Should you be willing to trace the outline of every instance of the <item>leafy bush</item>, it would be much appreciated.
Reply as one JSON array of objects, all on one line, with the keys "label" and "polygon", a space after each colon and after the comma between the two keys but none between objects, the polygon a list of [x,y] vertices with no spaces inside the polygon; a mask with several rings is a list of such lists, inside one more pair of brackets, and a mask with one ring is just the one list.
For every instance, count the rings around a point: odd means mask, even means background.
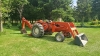
[{"label": "leafy bush", "polygon": [[21,23],[20,23],[17,25],[18,29],[21,29]]},{"label": "leafy bush", "polygon": [[71,17],[68,17],[63,21],[68,22],[74,22],[76,20],[74,18],[70,16]]},{"label": "leafy bush", "polygon": [[99,22],[96,18],[96,20],[91,22],[90,25],[98,25],[99,23]]},{"label": "leafy bush", "polygon": [[100,24],[100,21],[97,23]]},{"label": "leafy bush", "polygon": [[91,23],[90,21],[90,25],[95,25],[95,22],[93,20]]},{"label": "leafy bush", "polygon": [[11,28],[12,25],[11,22],[10,18],[8,18],[8,21],[6,25],[7,28]]},{"label": "leafy bush", "polygon": [[12,24],[11,23],[7,23],[6,26],[7,28],[11,28]]},{"label": "leafy bush", "polygon": [[74,22],[76,20],[72,17],[69,17],[68,21],[70,22]]}]

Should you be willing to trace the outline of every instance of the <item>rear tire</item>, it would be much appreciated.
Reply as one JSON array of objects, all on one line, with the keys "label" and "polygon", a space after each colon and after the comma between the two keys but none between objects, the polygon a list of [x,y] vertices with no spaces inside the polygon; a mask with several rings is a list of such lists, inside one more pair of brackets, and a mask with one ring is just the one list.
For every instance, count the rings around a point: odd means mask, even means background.
[{"label": "rear tire", "polygon": [[33,25],[32,32],[32,36],[37,37],[42,37],[44,34],[44,30],[43,26],[39,23],[37,23]]},{"label": "rear tire", "polygon": [[65,39],[63,34],[59,32],[60,33],[58,33],[55,35],[56,41],[61,42],[65,41],[63,40]]}]

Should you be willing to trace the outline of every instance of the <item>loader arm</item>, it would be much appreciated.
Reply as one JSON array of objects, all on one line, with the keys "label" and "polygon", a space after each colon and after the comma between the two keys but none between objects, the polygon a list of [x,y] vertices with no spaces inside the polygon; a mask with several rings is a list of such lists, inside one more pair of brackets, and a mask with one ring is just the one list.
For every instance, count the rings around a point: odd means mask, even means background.
[{"label": "loader arm", "polygon": [[88,40],[85,34],[83,33],[79,34],[76,28],[72,22],[69,22],[68,27],[70,33],[71,31],[71,33],[74,38],[74,43],[80,46],[85,46],[85,45],[88,41]]},{"label": "loader arm", "polygon": [[69,33],[70,31],[74,39],[75,37],[75,36],[79,34],[75,26],[72,22],[68,22],[67,25],[68,23],[68,27]]}]

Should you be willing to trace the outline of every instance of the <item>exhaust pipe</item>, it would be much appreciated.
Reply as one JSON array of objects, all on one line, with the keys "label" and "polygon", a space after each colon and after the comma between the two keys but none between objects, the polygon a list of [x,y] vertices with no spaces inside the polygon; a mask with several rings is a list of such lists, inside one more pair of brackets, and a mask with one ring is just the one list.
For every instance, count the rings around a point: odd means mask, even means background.
[{"label": "exhaust pipe", "polygon": [[84,47],[88,41],[88,40],[85,34],[83,33],[82,33],[78,35],[77,34],[74,41],[76,45],[78,45]]}]

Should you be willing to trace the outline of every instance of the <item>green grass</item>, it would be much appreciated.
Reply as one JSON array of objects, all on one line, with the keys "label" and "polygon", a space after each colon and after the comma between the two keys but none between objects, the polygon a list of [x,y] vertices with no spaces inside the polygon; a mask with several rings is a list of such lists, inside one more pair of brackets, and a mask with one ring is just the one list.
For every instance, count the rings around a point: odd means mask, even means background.
[{"label": "green grass", "polygon": [[[85,33],[89,40],[85,47],[81,47],[76,45],[74,45],[73,40],[75,39],[71,38],[66,38],[64,42],[56,42],[54,36],[56,34],[54,34],[51,36],[43,36],[43,38],[35,38],[31,36],[29,36],[25,34],[20,34],[20,31],[15,27],[11,28],[13,29],[8,29],[4,28],[4,32],[2,33],[0,33],[0,56],[100,56],[100,28],[78,28],[78,30],[81,34],[82,32]],[[30,31],[27,32],[30,33]]]}]

